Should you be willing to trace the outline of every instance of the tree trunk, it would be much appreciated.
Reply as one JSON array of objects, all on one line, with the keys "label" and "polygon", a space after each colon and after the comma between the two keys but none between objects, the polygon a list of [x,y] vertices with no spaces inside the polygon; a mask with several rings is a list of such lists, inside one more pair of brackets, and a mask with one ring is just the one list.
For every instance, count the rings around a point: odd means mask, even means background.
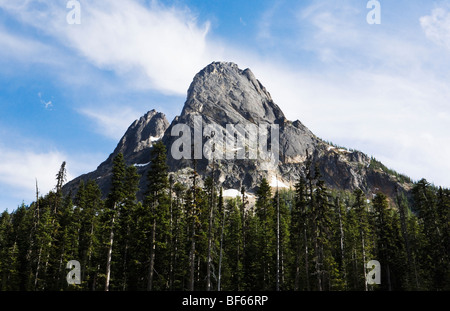
[{"label": "tree trunk", "polygon": [[173,288],[173,280],[174,260],[174,236],[173,231],[174,233],[173,226],[173,206],[172,189],[173,183],[172,174],[169,180],[169,184],[170,188],[169,187],[170,211],[169,209],[170,215],[170,224],[169,222],[170,228],[170,257],[169,276],[169,289],[172,290]]},{"label": "tree trunk", "polygon": [[209,291],[211,290],[211,276],[212,254],[212,230],[213,226],[214,210],[214,203],[215,205],[214,198],[214,159],[213,162],[212,179],[211,196],[211,200],[209,218],[208,239],[208,244],[207,265],[207,278],[206,290]]},{"label": "tree trunk", "polygon": [[341,207],[338,199],[337,204],[338,214],[339,218],[340,236],[340,242],[341,258],[341,262],[343,271],[343,275],[345,283],[346,284],[347,284],[346,279],[347,281],[346,270],[345,259],[344,236],[344,232],[342,218],[342,214]]},{"label": "tree trunk", "polygon": [[193,198],[191,216],[192,214],[192,219],[191,242],[191,247],[189,256],[190,264],[190,274],[188,290],[191,291],[195,290],[194,289],[195,277],[195,246],[196,248],[195,241],[196,213],[197,206],[196,193],[196,184],[197,172],[196,170],[197,166],[197,162],[195,158],[194,157],[193,163],[194,161],[194,170],[192,178],[193,180]]},{"label": "tree trunk", "polygon": [[361,234],[362,244],[363,268],[365,288],[365,291],[368,291],[367,275],[366,268],[366,262],[365,245],[364,233],[362,230]]},{"label": "tree trunk", "polygon": [[127,284],[128,266],[127,262],[128,260],[128,247],[129,249],[128,242],[128,238],[130,235],[130,229],[128,224],[127,227],[127,233],[125,241],[124,254],[123,262],[123,266],[122,284],[122,290],[125,291],[126,291]]},{"label": "tree trunk", "polygon": [[224,233],[225,217],[225,209],[223,206],[223,211],[222,226],[221,230],[220,247],[219,263],[218,282],[218,291],[222,290],[221,289],[221,269],[222,265],[223,249],[223,237]]},{"label": "tree trunk", "polygon": [[308,246],[306,221],[305,222],[304,235],[305,253],[305,269],[306,285],[307,291],[310,291],[309,272],[309,253]]},{"label": "tree trunk", "polygon": [[37,264],[35,275],[34,286],[35,290],[37,290],[38,277],[40,268],[41,259],[42,249],[42,245],[39,250]]},{"label": "tree trunk", "polygon": [[189,256],[190,264],[190,275],[188,291],[192,291],[194,290],[195,270],[195,220],[193,216],[192,224],[191,243],[191,247]]},{"label": "tree trunk", "polygon": [[[114,238],[114,231],[115,215],[113,215],[111,222],[110,236],[109,241],[109,246],[107,254],[106,270],[105,291],[109,291],[110,283],[111,266],[112,254]],[[114,206],[114,211],[116,208],[116,206]]]},{"label": "tree trunk", "polygon": [[155,260],[156,240],[156,219],[153,220],[152,233],[152,242],[150,252],[150,263],[148,275],[148,279],[147,290],[150,291],[152,290],[153,286],[154,270]]},{"label": "tree trunk", "polygon": [[277,189],[277,246],[276,271],[276,291],[280,291],[280,218],[279,201],[279,197],[278,186]]}]

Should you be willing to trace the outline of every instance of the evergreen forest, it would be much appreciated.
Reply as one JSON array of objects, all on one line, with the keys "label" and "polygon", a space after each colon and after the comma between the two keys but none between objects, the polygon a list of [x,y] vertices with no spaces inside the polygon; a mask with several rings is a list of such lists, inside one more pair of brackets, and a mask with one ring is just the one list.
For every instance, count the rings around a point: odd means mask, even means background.
[{"label": "evergreen forest", "polygon": [[[368,198],[359,188],[351,193],[327,188],[316,165],[309,158],[304,165],[304,175],[292,189],[271,187],[266,179],[262,180],[251,205],[245,189],[235,198],[224,198],[222,189],[213,173],[204,179],[196,173],[194,163],[190,183],[181,183],[168,173],[165,145],[158,141],[152,150],[150,168],[144,200],[138,200],[139,176],[135,166],[127,166],[121,153],[114,158],[110,192],[104,196],[95,181],[81,182],[77,193],[63,193],[66,171],[64,162],[55,177],[55,189],[42,196],[36,185],[36,201],[28,205],[23,204],[11,212],[5,211],[0,215],[0,290],[5,291],[235,291],[437,291],[450,290],[450,190],[436,187],[423,179],[414,183],[410,193],[397,192],[396,198],[389,198],[380,192]],[[366,264],[373,259],[380,263],[380,284],[373,284],[367,276],[374,268]],[[73,260],[79,262],[79,282],[69,283],[67,277],[72,267],[66,265]]]}]

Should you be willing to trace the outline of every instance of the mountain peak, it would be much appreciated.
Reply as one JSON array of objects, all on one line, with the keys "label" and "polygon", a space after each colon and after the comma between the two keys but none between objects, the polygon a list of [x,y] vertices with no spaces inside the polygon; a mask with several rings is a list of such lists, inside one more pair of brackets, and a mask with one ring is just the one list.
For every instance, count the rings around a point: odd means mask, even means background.
[{"label": "mountain peak", "polygon": [[[309,155],[313,164],[318,166],[327,185],[333,188],[347,190],[362,189],[367,195],[379,189],[393,197],[397,187],[407,189],[408,185],[401,184],[392,176],[385,172],[371,168],[369,157],[360,152],[337,149],[318,138],[304,125],[298,120],[292,122],[286,119],[282,111],[274,102],[269,93],[249,69],[242,70],[235,63],[225,62],[213,62],[200,71],[194,78],[189,88],[186,101],[180,116],[176,117],[170,125],[163,114],[153,110],[149,111],[143,116],[132,123],[109,158],[98,167],[96,171],[83,175],[66,185],[66,191],[76,188],[80,180],[94,179],[105,193],[109,192],[113,157],[123,152],[127,165],[135,165],[141,175],[140,185],[145,188],[151,149],[154,141],[161,138],[168,151],[167,162],[171,173],[176,175],[180,181],[188,183],[189,177],[188,168],[194,164],[189,157],[175,158],[171,152],[175,142],[180,139],[176,130],[174,135],[172,128],[178,124],[186,124],[191,131],[183,135],[194,140],[194,144],[201,145],[207,141],[203,135],[199,138],[195,136],[195,129],[198,125],[197,116],[202,116],[201,127],[214,123],[225,129],[227,125],[245,125],[252,123],[264,129],[266,125],[279,125],[278,140],[279,159],[275,165],[267,165],[265,159],[251,159],[246,153],[243,159],[222,159],[216,175],[217,179],[225,189],[241,189],[242,185],[251,192],[255,190],[263,177],[271,179],[275,176],[276,184],[291,185],[304,174],[303,168]],[[211,169],[210,160],[202,155],[196,163],[196,171],[203,176],[210,175]],[[252,145],[243,138],[248,150]]]},{"label": "mountain peak", "polygon": [[182,112],[181,117],[191,113],[199,113],[206,118],[220,124],[248,122],[261,123],[278,123],[285,119],[283,112],[273,101],[270,94],[255,76],[250,69],[241,70],[235,63],[229,62],[213,62],[200,71],[194,78],[189,88],[186,102]]},{"label": "mountain peak", "polygon": [[149,151],[155,141],[161,139],[169,125],[169,124],[164,113],[159,112],[154,109],[149,111],[131,124],[119,142],[113,153],[109,157],[101,166],[110,165],[114,156],[119,153],[123,153],[126,159],[130,164],[137,163],[147,160]]}]

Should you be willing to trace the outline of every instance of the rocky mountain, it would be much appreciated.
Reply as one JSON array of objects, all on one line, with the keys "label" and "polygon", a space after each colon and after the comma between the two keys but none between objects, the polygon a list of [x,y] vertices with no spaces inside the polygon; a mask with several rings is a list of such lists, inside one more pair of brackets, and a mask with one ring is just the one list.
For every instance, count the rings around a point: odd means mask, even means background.
[{"label": "rocky mountain", "polygon": [[[266,177],[274,187],[288,187],[293,185],[302,174],[304,163],[309,153],[314,163],[318,163],[322,174],[328,186],[332,188],[351,190],[360,188],[368,195],[380,190],[392,198],[396,189],[408,191],[411,186],[408,182],[404,182],[381,165],[372,165],[374,160],[361,152],[334,147],[316,136],[298,120],[294,122],[287,120],[281,109],[276,105],[270,94],[249,69],[241,70],[235,63],[215,62],[202,69],[195,77],[188,90],[186,101],[180,115],[174,118],[170,125],[163,114],[152,110],[131,125],[111,155],[93,172],[81,176],[65,185],[65,191],[74,191],[81,180],[95,179],[104,193],[108,193],[113,158],[117,153],[122,152],[128,165],[135,165],[141,175],[141,188],[145,189],[146,178],[152,145],[157,139],[161,139],[168,149],[168,162],[171,173],[176,175],[176,179],[189,183],[188,177],[195,163],[198,173],[203,176],[211,174],[213,160],[216,171],[216,177],[226,192],[234,194],[243,184],[250,193],[254,191],[262,178]],[[257,156],[261,143],[267,143],[265,151],[276,151],[269,160]],[[252,133],[255,129],[267,129],[267,136],[260,140],[262,132]],[[207,152],[213,150],[215,156],[207,158]],[[227,150],[235,157],[227,159]],[[233,125],[231,133],[226,126]],[[276,127],[275,133],[268,130]],[[239,148],[229,149],[236,146],[240,142]],[[180,148],[180,140],[184,142]],[[185,155],[180,160],[180,154]]]},{"label": "rocky mountain", "polygon": [[[75,194],[80,181],[95,180],[98,184],[104,194],[108,193],[110,186],[110,177],[112,173],[112,166],[114,157],[119,153],[123,153],[127,165],[136,165],[140,174],[144,173],[145,166],[149,163],[150,151],[154,142],[162,138],[169,125],[165,115],[152,109],[139,119],[134,121],[129,127],[124,135],[119,142],[115,149],[105,161],[99,165],[95,171],[82,175],[67,183],[63,189],[66,193],[70,191]],[[141,186],[145,186],[145,179],[141,178]]]}]

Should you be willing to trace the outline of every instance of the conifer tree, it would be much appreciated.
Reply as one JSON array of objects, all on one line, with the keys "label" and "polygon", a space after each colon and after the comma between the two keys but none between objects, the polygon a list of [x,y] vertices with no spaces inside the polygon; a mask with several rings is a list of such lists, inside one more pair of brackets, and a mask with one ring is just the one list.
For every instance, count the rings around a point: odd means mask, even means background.
[{"label": "conifer tree", "polygon": [[171,249],[173,253],[173,263],[172,283],[171,281],[172,287],[169,289],[181,290],[185,289],[185,283],[188,274],[186,268],[189,264],[188,254],[186,245],[188,245],[187,224],[187,214],[185,208],[186,193],[187,187],[179,182],[176,182],[173,187],[173,191],[175,196],[173,204],[173,232]]},{"label": "conifer tree", "polygon": [[381,264],[382,273],[381,288],[387,290],[401,289],[401,285],[403,276],[403,271],[399,267],[403,266],[406,261],[404,257],[400,235],[400,228],[398,216],[389,208],[389,204],[386,195],[378,193],[373,200],[373,204],[375,221],[375,229],[377,241],[376,249],[377,251],[377,255]]},{"label": "conifer tree", "polygon": [[[292,249],[295,250],[294,271],[294,290],[304,289],[308,291],[310,290],[309,277],[309,231],[308,233],[310,227],[308,221],[310,219],[307,198],[306,180],[302,177],[301,177],[295,186],[295,203],[292,210],[291,223],[291,239]],[[303,285],[301,284],[301,280],[303,280]]]},{"label": "conifer tree", "polygon": [[255,210],[258,222],[261,229],[258,238],[259,243],[258,248],[259,256],[259,270],[258,277],[259,279],[258,284],[261,289],[268,290],[273,289],[276,284],[275,276],[276,270],[275,252],[276,248],[276,217],[274,208],[272,204],[272,198],[271,187],[266,178],[263,178],[256,193],[257,198],[255,206]]},{"label": "conifer tree", "polygon": [[411,290],[411,289],[418,290],[419,288],[419,283],[418,270],[416,262],[416,257],[413,253],[411,246],[411,238],[408,226],[409,209],[407,199],[404,193],[399,193],[397,188],[396,200],[398,212],[400,218],[401,232],[403,239],[404,244],[404,248],[406,251],[407,265],[406,269],[407,273],[405,281],[405,288]]},{"label": "conifer tree", "polygon": [[330,267],[334,262],[331,255],[330,236],[331,221],[330,208],[327,191],[324,182],[321,178],[319,168],[316,164],[314,178],[316,181],[316,185],[315,190],[312,196],[314,198],[311,204],[312,208],[313,222],[314,259],[315,265],[315,272],[317,283],[317,290],[321,291],[325,289],[327,285],[325,283],[327,276],[329,279]]},{"label": "conifer tree", "polygon": [[289,273],[289,267],[291,259],[290,241],[291,235],[289,231],[289,227],[291,222],[290,216],[290,211],[288,205],[288,199],[289,193],[282,190],[281,191],[277,190],[273,199],[273,204],[277,211],[277,260],[276,291],[289,289],[290,284]]},{"label": "conifer tree", "polygon": [[221,217],[220,240],[219,259],[218,276],[218,291],[221,291],[222,287],[221,288],[222,282],[222,270],[223,252],[224,242],[225,220],[226,210],[225,210],[223,194],[223,189],[221,186],[218,199],[218,213]]},{"label": "conifer tree", "polygon": [[11,216],[6,209],[0,216],[0,291],[14,290],[14,284],[11,284],[12,278],[15,272],[14,270],[16,257],[13,251],[14,244],[12,239],[15,233],[12,230],[12,221]]},{"label": "conifer tree", "polygon": [[[436,193],[428,182],[424,178],[414,185],[413,191],[414,204],[420,219],[423,223],[422,230],[426,239],[422,251],[422,264],[429,272],[428,274],[430,285],[434,290],[442,290],[446,286],[445,278],[448,274],[448,261],[446,264],[446,258],[448,258],[448,252],[446,255],[446,250],[449,246],[444,246],[443,239],[446,239],[444,235],[442,224],[446,222],[445,209],[446,202],[442,192],[440,200],[438,200]],[[438,201],[440,206],[438,207]],[[448,214],[448,206],[447,211]]]},{"label": "conifer tree", "polygon": [[140,177],[135,166],[128,166],[125,170],[125,174],[123,182],[124,194],[124,201],[120,208],[120,216],[118,220],[118,237],[117,241],[118,247],[118,252],[122,261],[120,265],[117,265],[117,275],[121,277],[121,286],[122,290],[127,290],[129,281],[129,275],[133,269],[133,263],[132,258],[135,250],[134,247],[136,243],[135,237],[132,233],[136,228],[135,215],[137,212],[137,199],[136,194],[137,194]]},{"label": "conifer tree", "polygon": [[211,281],[213,265],[213,240],[215,232],[215,212],[216,198],[217,194],[215,189],[214,164],[213,162],[212,176],[206,178],[205,185],[206,187],[205,192],[209,199],[208,209],[207,216],[208,214],[207,235],[207,245],[206,282],[206,290],[209,291],[212,289],[212,285]]},{"label": "conifer tree", "polygon": [[169,183],[166,160],[166,149],[164,144],[160,140],[153,145],[151,153],[151,165],[147,176],[148,186],[144,204],[146,211],[147,219],[151,227],[149,228],[150,236],[146,238],[149,246],[149,264],[147,286],[147,290],[153,290],[155,266],[157,253],[164,259],[162,252],[166,249],[169,235],[168,232],[169,195],[168,193]]},{"label": "conifer tree", "polygon": [[108,234],[106,246],[107,246],[105,281],[105,291],[109,291],[111,278],[111,268],[113,251],[115,230],[116,230],[115,225],[119,216],[120,208],[123,203],[125,193],[123,185],[123,181],[125,174],[125,170],[126,168],[124,158],[122,153],[118,153],[113,160],[112,179],[111,181],[112,185],[106,203],[104,216],[106,217],[106,225],[105,229]]},{"label": "conifer tree", "polygon": [[356,189],[354,192],[355,199],[355,203],[353,204],[353,208],[355,212],[356,220],[358,225],[359,237],[358,249],[356,253],[361,255],[358,255],[360,264],[359,265],[358,270],[361,276],[358,280],[359,284],[361,279],[364,283],[364,290],[367,291],[368,287],[366,279],[366,263],[370,260],[372,252],[372,247],[370,239],[371,234],[370,231],[369,217],[367,208],[366,199],[362,190]]},{"label": "conifer tree", "polygon": [[91,180],[89,180],[86,184],[82,181],[79,186],[77,194],[75,198],[75,204],[79,210],[80,225],[78,238],[79,240],[79,247],[78,256],[81,267],[81,272],[82,290],[94,290],[97,288],[98,272],[98,266],[102,263],[100,255],[101,235],[99,215],[103,207],[103,201],[101,198],[101,191],[96,182]]},{"label": "conifer tree", "polygon": [[337,193],[334,197],[333,224],[334,222],[333,231],[334,231],[333,238],[334,248],[333,252],[337,267],[336,268],[341,280],[340,284],[333,284],[338,289],[347,289],[347,269],[346,265],[347,261],[346,254],[346,245],[347,247],[346,239],[345,228],[347,221],[347,214],[341,198]]}]

